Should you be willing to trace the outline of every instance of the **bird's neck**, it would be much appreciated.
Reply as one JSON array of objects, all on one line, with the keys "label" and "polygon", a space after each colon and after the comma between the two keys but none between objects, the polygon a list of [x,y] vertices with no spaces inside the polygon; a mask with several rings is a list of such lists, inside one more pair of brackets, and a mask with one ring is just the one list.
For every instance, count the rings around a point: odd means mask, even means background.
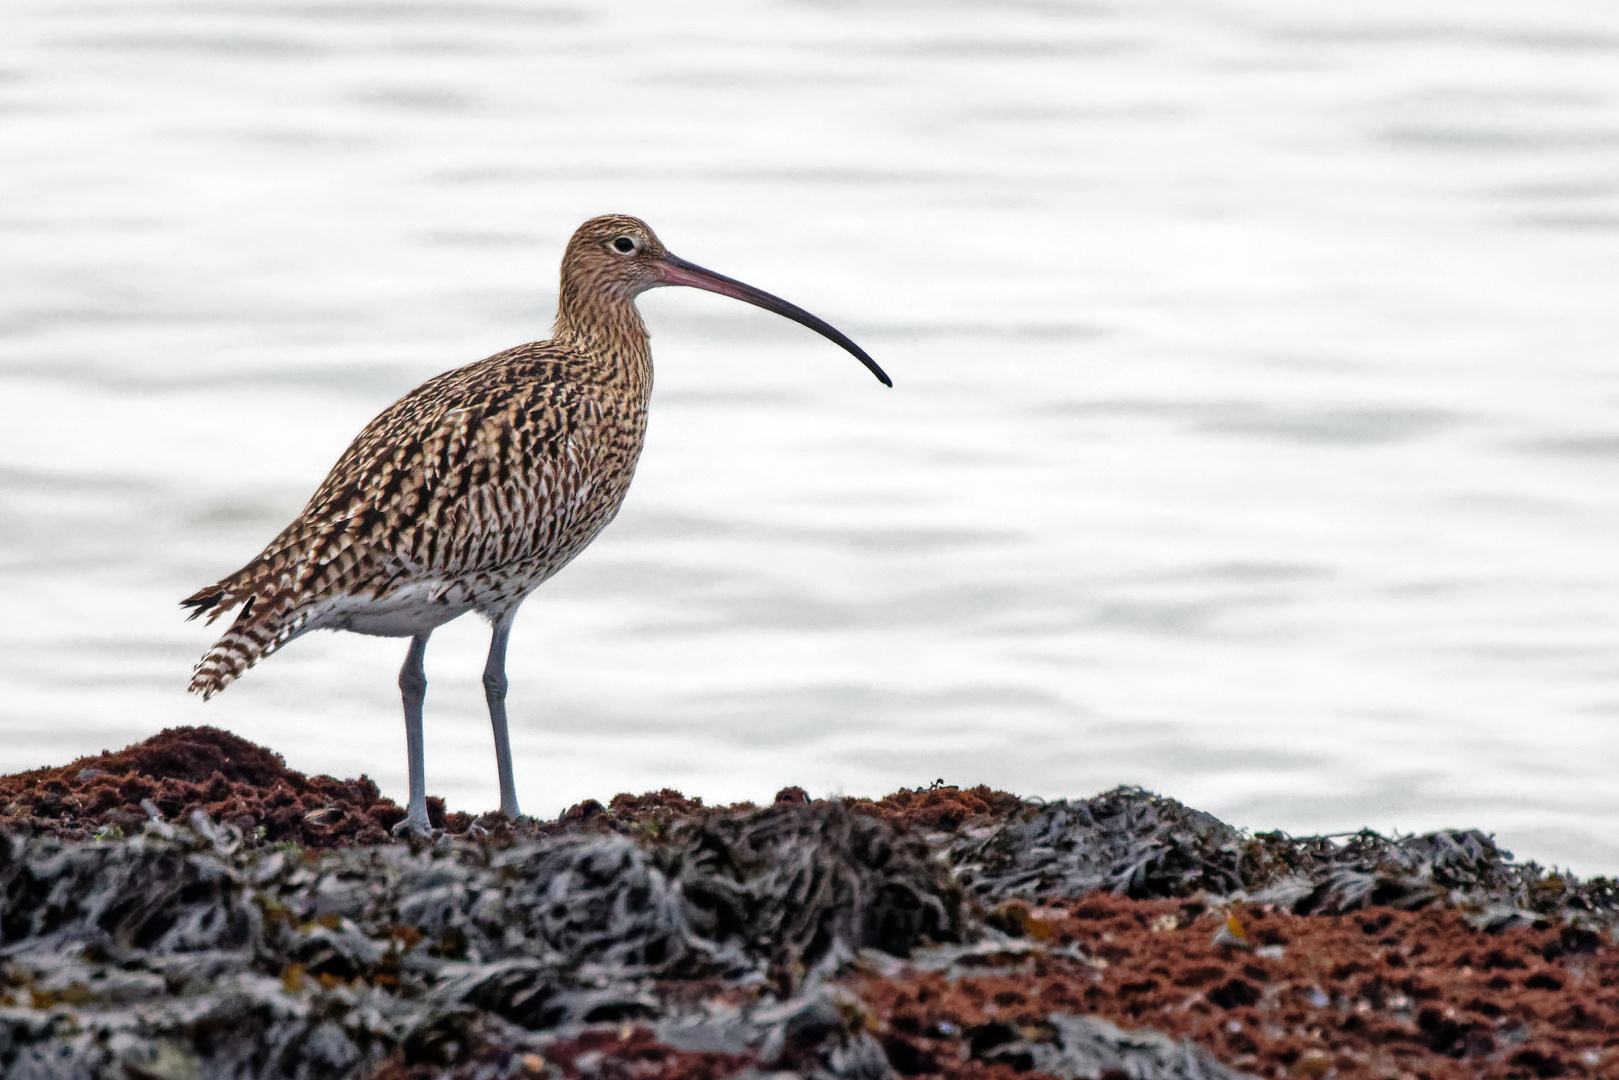
[{"label": "bird's neck", "polygon": [[564,282],[553,332],[555,340],[571,345],[587,355],[613,360],[640,375],[643,368],[649,373],[651,361],[649,335],[632,297],[594,291],[584,292],[572,289]]}]

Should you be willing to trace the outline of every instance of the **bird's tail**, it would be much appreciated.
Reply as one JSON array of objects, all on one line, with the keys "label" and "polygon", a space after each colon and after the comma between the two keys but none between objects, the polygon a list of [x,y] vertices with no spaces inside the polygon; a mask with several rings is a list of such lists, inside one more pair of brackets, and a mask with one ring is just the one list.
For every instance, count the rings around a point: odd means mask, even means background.
[{"label": "bird's tail", "polygon": [[192,609],[189,619],[207,615],[210,623],[240,603],[244,606],[226,633],[208,650],[195,667],[189,690],[207,699],[230,684],[263,657],[268,656],[305,629],[309,619],[309,606],[297,604],[287,581],[253,580],[250,567],[231,577],[199,591],[180,603]]}]

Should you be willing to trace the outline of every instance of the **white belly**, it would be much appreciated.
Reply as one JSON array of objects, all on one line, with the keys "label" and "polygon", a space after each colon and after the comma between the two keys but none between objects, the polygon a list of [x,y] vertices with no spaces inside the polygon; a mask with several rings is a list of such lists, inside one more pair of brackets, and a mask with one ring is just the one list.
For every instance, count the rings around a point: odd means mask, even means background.
[{"label": "white belly", "polygon": [[375,636],[408,637],[427,632],[471,610],[475,604],[461,589],[438,582],[421,582],[404,585],[382,599],[341,595],[333,597],[311,615],[307,629],[345,630]]}]

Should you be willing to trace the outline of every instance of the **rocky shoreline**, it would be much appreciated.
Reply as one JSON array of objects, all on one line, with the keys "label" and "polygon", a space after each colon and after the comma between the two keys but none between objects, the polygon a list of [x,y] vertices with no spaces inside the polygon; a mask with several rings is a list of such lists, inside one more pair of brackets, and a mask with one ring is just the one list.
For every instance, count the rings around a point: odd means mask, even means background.
[{"label": "rocky shoreline", "polygon": [[1619,1077],[1619,888],[1515,862],[1479,832],[1313,838],[1244,834],[1207,815],[1135,788],[1043,805],[984,788],[904,790],[881,800],[812,800],[789,788],[770,806],[707,807],[669,791],[577,805],[556,821],[518,823],[433,809],[437,841],[396,842],[386,830],[404,814],[369,781],[303,776],[270,751],[211,728],[178,728],[120,752],[0,779],[0,1075],[10,1078],[403,1077],[716,1078],[746,1075],[1181,1078]]}]

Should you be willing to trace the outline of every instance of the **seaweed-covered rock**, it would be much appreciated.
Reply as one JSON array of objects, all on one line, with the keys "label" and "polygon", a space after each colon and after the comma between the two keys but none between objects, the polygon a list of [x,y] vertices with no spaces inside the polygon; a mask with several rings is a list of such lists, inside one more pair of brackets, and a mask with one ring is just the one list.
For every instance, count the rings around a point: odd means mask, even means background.
[{"label": "seaweed-covered rock", "polygon": [[1380,904],[1412,910],[1440,901],[1473,909],[1481,926],[1499,927],[1549,916],[1586,925],[1609,925],[1619,918],[1619,888],[1605,878],[1587,882],[1514,859],[1481,832],[1456,830],[1389,838],[1366,830],[1343,838],[1291,837],[1278,832],[1249,837],[1212,816],[1137,788],[1121,787],[1090,799],[1030,805],[1018,813],[962,828],[948,843],[947,856],[967,892],[990,906],[1014,899],[1037,901],[1079,897],[1096,890],[1137,899],[1184,897],[1256,897],[1303,914],[1345,912]]},{"label": "seaweed-covered rock", "polygon": [[[308,776],[288,767],[279,754],[215,727],[173,727],[123,750],[80,758],[69,764],[0,777],[0,833],[42,833],[82,841],[97,833],[119,835],[138,833],[147,817],[140,805],[148,800],[170,819],[188,820],[194,811],[203,811],[213,820],[260,832],[264,839],[322,846],[386,842],[388,828],[404,817],[404,810],[382,796],[369,777],[341,780],[325,775]],[[442,801],[430,799],[429,810],[444,824]],[[472,819],[463,814],[463,829]]]},{"label": "seaweed-covered rock", "polygon": [[[743,988],[732,1044],[754,1057],[786,1023],[769,1010],[865,947],[901,954],[929,940],[952,940],[960,928],[960,891],[923,841],[834,803],[803,803],[747,812],[711,813],[640,840],[592,829],[517,840],[505,848],[465,842],[328,849],[246,848],[199,815],[189,827],[154,821],[150,835],[124,842],[0,841],[0,1075],[84,1075],[278,1077],[351,1076],[436,1049],[462,1065],[477,1061],[476,1041],[516,1047],[596,1024],[690,1020],[694,1006],[668,980],[719,980]],[[823,1073],[876,1077],[882,1054],[861,1030],[840,1028],[799,1051]],[[449,1033],[469,1011],[483,1019],[451,1055]],[[72,1023],[51,1022],[52,1009],[71,1009]]]},{"label": "seaweed-covered rock", "polygon": [[1619,891],[1605,878],[1583,883],[1570,875],[1549,873],[1533,863],[1517,863],[1488,836],[1475,830],[1446,830],[1428,834],[1388,838],[1366,830],[1337,841],[1320,837],[1292,838],[1280,833],[1261,834],[1248,843],[1244,864],[1244,888],[1257,900],[1284,905],[1297,914],[1347,912],[1379,905],[1414,911],[1441,902],[1468,909],[1482,927],[1498,929],[1547,915],[1581,924],[1610,925],[1619,914]]},{"label": "seaweed-covered rock", "polygon": [[1259,899],[1284,904],[1297,913],[1351,911],[1378,904],[1412,910],[1449,897],[1452,893],[1505,900],[1513,895],[1517,883],[1509,864],[1510,854],[1501,852],[1492,839],[1476,831],[1449,831],[1419,836],[1390,839],[1366,831],[1355,835],[1340,845],[1321,838],[1292,839],[1276,833],[1255,837],[1248,858],[1248,885]]},{"label": "seaweed-covered rock", "polygon": [[517,960],[477,966],[466,974],[443,985],[435,996],[493,1013],[526,1030],[550,1030],[574,1024],[614,1023],[655,1018],[662,1012],[656,997],[630,980],[587,982],[547,964],[529,960]]},{"label": "seaweed-covered rock", "polygon": [[856,814],[836,803],[782,804],[747,815],[713,815],[688,822],[672,832],[665,857],[680,883],[693,929],[722,948],[739,948],[781,967],[802,971],[819,964],[836,964],[869,946],[901,957],[923,941],[955,941],[960,935],[960,890],[920,836],[901,834],[883,820]]},{"label": "seaweed-covered rock", "polygon": [[951,845],[949,855],[963,884],[975,895],[989,901],[1075,897],[1100,890],[1137,898],[1232,893],[1244,887],[1241,872],[1244,839],[1238,831],[1210,815],[1137,788],[1121,787],[1087,800],[1061,801],[1030,809],[1004,822],[968,831]]},{"label": "seaweed-covered rock", "polygon": [[[768,807],[709,808],[672,790],[580,804],[556,821],[507,823],[433,811],[452,827],[434,843],[393,841],[382,829],[393,812],[365,782],[300,777],[269,752],[207,729],[176,729],[130,750],[5,780],[0,809],[0,1076],[267,1078],[705,1080],[771,1071],[872,1080],[898,1075],[1210,1077],[1287,1074],[1476,1076],[1600,1074],[1614,1023],[1619,897],[1610,881],[1586,882],[1519,863],[1479,832],[1327,837],[1250,836],[1174,801],[1126,787],[1088,799],[1036,805],[996,791],[931,785],[877,800],[813,800],[789,787]],[[216,825],[208,807],[239,815]]]},{"label": "seaweed-covered rock", "polygon": [[1048,1027],[1041,1028],[1033,1039],[1009,1027],[993,1036],[981,1035],[981,1042],[1004,1037],[1005,1041],[986,1047],[984,1060],[1006,1064],[1022,1072],[1032,1071],[1060,1077],[1083,1078],[1121,1076],[1139,1080],[1250,1080],[1250,1075],[1224,1066],[1208,1052],[1184,1040],[1175,1040],[1153,1031],[1126,1031],[1105,1020],[1057,1013],[1051,1016]]},{"label": "seaweed-covered rock", "polygon": [[664,874],[651,851],[625,838],[609,835],[559,838],[520,845],[498,856],[490,866],[495,877],[506,882],[498,899],[486,892],[480,897],[477,918],[491,937],[498,933],[505,948],[515,943],[529,956],[538,945],[570,965],[587,962],[639,974],[661,970],[680,962],[692,948],[681,888]]},{"label": "seaweed-covered rock", "polygon": [[127,843],[63,844],[54,840],[33,845],[0,835],[0,942],[29,942],[32,946],[106,944],[167,954],[209,949],[239,950],[248,947],[257,934],[257,911],[242,901],[235,870],[212,853],[138,839]]}]

